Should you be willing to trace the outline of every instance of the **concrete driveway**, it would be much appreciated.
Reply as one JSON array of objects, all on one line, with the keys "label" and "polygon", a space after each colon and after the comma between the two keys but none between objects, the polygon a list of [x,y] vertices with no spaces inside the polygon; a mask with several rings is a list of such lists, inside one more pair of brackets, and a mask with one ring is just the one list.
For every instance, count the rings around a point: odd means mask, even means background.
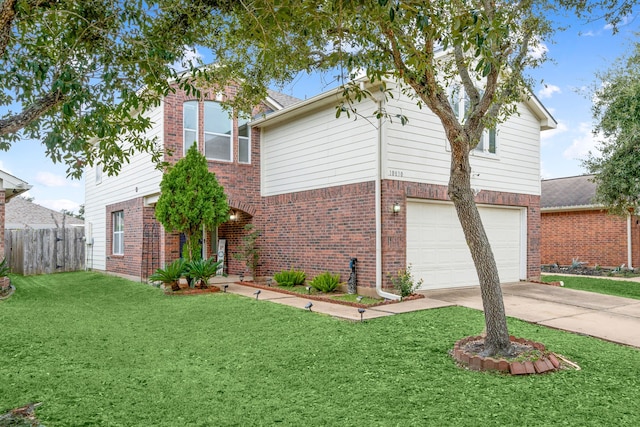
[{"label": "concrete driveway", "polygon": [[[618,343],[640,348],[640,300],[630,299],[527,282],[502,284],[506,315],[541,325],[587,335]],[[427,298],[461,306],[482,310],[482,305],[479,287],[421,291]]]}]

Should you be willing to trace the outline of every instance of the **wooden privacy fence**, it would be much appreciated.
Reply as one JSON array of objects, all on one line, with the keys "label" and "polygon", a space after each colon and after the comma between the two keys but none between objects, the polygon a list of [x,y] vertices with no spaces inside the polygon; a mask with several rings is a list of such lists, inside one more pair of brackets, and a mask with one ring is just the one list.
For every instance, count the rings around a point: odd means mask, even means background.
[{"label": "wooden privacy fence", "polygon": [[32,229],[5,230],[5,248],[6,258],[11,268],[12,273],[26,275],[40,274],[83,270],[85,266],[85,250],[84,227],[71,227],[70,228]]}]

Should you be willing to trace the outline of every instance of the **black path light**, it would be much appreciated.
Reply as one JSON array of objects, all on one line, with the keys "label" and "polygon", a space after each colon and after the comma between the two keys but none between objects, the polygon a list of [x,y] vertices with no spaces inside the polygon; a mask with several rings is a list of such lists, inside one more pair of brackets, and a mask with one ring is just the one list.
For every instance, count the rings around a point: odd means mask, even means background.
[{"label": "black path light", "polygon": [[364,297],[362,296],[357,296],[356,299],[358,303],[362,303],[361,302]]},{"label": "black path light", "polygon": [[240,282],[243,282],[244,280],[244,272],[241,272],[239,275]]},{"label": "black path light", "polygon": [[311,294],[311,286],[306,286],[306,289],[309,295]]},{"label": "black path light", "polygon": [[223,287],[223,292],[226,293],[229,286],[228,284],[224,284]]},{"label": "black path light", "polygon": [[272,286],[272,278],[268,278],[267,281],[267,286],[270,287]]},{"label": "black path light", "polygon": [[363,314],[364,314],[366,310],[363,308],[358,308],[358,312],[360,313],[361,319],[361,323],[363,320]]},{"label": "black path light", "polygon": [[261,292],[262,291],[258,289],[258,291],[257,289],[254,293],[255,296],[256,294],[256,299],[257,301]]},{"label": "black path light", "polygon": [[309,310],[311,312],[312,310],[311,309],[313,305],[312,302],[308,302],[305,306],[304,308]]}]

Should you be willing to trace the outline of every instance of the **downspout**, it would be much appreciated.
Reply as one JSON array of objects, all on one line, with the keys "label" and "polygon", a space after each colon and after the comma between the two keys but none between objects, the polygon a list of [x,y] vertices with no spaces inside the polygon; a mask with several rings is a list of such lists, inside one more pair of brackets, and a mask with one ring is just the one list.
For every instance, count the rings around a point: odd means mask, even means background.
[{"label": "downspout", "polygon": [[[375,194],[375,210],[376,232],[376,291],[377,295],[383,298],[393,300],[400,300],[401,296],[387,292],[382,289],[382,216],[381,207],[382,201],[381,190],[382,168],[382,142],[383,138],[382,129],[382,117],[378,118],[377,140]],[[382,100],[378,100],[378,110],[382,112]]]},{"label": "downspout", "polygon": [[627,216],[627,254],[628,260],[627,265],[629,269],[633,269],[632,248],[632,234],[631,219],[631,215],[630,212]]}]

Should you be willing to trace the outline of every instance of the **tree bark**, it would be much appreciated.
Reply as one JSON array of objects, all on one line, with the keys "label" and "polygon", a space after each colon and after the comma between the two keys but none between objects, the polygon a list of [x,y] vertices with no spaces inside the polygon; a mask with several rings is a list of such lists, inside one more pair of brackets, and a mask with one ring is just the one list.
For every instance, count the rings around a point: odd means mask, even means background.
[{"label": "tree bark", "polygon": [[499,275],[495,259],[477,208],[471,186],[471,169],[468,149],[459,140],[457,144],[452,143],[451,170],[448,191],[449,196],[453,202],[478,275],[480,286],[485,318],[486,334],[483,356],[510,355],[512,347],[509,337]]}]

